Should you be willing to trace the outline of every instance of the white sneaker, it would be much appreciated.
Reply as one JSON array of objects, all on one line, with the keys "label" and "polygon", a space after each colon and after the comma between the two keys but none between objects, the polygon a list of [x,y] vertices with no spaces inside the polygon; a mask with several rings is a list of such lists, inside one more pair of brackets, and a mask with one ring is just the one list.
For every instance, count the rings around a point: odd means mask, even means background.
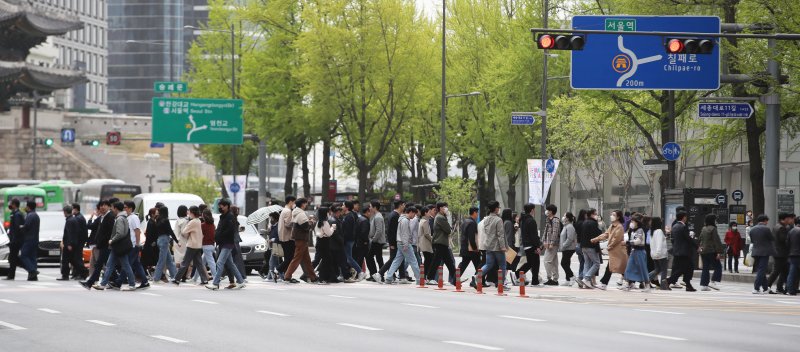
[{"label": "white sneaker", "polygon": [[437,281],[433,280],[429,280],[425,283],[428,285],[433,286],[438,285]]},{"label": "white sneaker", "polygon": [[246,285],[245,283],[238,283],[231,289],[236,290],[238,290],[243,288],[247,286]]},{"label": "white sneaker", "polygon": [[120,289],[120,291],[133,291],[137,288],[134,286],[125,286]]},{"label": "white sneaker", "polygon": [[596,288],[592,283],[590,279],[586,278],[584,279],[583,280],[583,284],[588,288]]},{"label": "white sneaker", "polygon": [[675,283],[671,285],[670,288],[675,289],[683,289],[683,286],[678,284],[679,283]]},{"label": "white sneaker", "polygon": [[700,291],[710,291],[711,289],[707,286],[701,286],[700,289]]},{"label": "white sneaker", "polygon": [[720,289],[717,282],[711,282],[708,287],[711,289],[718,290]]},{"label": "white sneaker", "polygon": [[363,272],[362,272],[358,274],[358,279],[356,280],[361,281],[362,281],[366,278],[367,274]]},{"label": "white sneaker", "polygon": [[567,280],[569,281],[566,281],[560,284],[560,286],[572,286],[573,281],[571,280]]},{"label": "white sneaker", "polygon": [[623,284],[623,282],[620,278],[620,280],[616,282],[617,286],[622,286]]},{"label": "white sneaker", "polygon": [[382,281],[381,277],[379,273],[376,273],[371,276],[371,277],[374,281],[379,283],[380,282]]},{"label": "white sneaker", "polygon": [[605,290],[607,289],[607,285],[601,283],[596,286],[596,288],[601,290]]},{"label": "white sneaker", "polygon": [[752,294],[761,294],[761,291],[759,290],[754,290],[753,289]]},{"label": "white sneaker", "polygon": [[582,279],[574,278],[573,277],[574,282],[578,285],[578,287],[582,289],[586,287]]}]

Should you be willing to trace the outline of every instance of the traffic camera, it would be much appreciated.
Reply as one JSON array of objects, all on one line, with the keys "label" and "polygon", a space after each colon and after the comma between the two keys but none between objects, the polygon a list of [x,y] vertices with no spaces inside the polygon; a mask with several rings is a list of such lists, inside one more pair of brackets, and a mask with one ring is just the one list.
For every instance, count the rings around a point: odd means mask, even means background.
[{"label": "traffic camera", "polygon": [[539,49],[552,50],[583,50],[585,43],[585,35],[565,35],[543,34],[539,34],[537,38],[537,46]]},{"label": "traffic camera", "polygon": [[668,53],[673,54],[711,54],[715,45],[713,39],[705,38],[667,38],[665,42],[665,47]]}]

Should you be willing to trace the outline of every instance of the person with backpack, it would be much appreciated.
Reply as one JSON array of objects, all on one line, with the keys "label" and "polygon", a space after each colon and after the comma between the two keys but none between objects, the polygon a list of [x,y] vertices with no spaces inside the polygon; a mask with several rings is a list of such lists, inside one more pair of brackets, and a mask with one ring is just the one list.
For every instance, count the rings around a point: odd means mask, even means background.
[{"label": "person with backpack", "polygon": [[[705,218],[705,225],[701,230],[699,241],[699,250],[703,265],[700,284],[701,291],[709,291],[712,289],[719,290],[718,284],[721,280],[722,276],[722,269],[721,260],[725,250],[719,237],[716,225],[716,215],[712,214],[708,214]],[[710,277],[710,270],[714,269],[713,277]]]},{"label": "person with backpack", "polygon": [[108,284],[115,266],[119,265],[127,276],[128,287],[122,287],[120,291],[132,291],[136,289],[135,282],[135,277],[128,258],[128,254],[133,248],[130,238],[130,229],[127,218],[127,214],[124,211],[124,203],[117,201],[112,205],[112,212],[115,217],[113,228],[112,236],[108,243],[110,249],[106,266],[106,270],[99,285],[95,288],[99,290],[109,288]]},{"label": "person with backpack", "polygon": [[547,205],[545,213],[547,218],[546,221],[543,241],[545,251],[543,258],[547,278],[544,285],[557,286],[559,277],[558,264],[558,253],[561,229],[561,223],[557,216],[557,207],[553,204]]}]

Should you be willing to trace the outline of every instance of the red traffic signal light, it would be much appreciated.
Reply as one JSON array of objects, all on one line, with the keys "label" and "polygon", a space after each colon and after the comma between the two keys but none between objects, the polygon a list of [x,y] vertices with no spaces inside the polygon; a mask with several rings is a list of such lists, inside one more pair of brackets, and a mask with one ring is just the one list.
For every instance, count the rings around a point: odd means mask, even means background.
[{"label": "red traffic signal light", "polygon": [[107,140],[106,138],[107,145],[120,145],[121,143],[121,133],[117,131],[113,131],[115,132],[107,132]]},{"label": "red traffic signal light", "polygon": [[584,35],[563,35],[541,34],[537,38],[537,46],[539,49],[554,50],[582,50],[585,43]]},{"label": "red traffic signal light", "polygon": [[665,46],[668,53],[675,54],[710,54],[713,50],[715,45],[713,39],[691,38],[667,38]]}]

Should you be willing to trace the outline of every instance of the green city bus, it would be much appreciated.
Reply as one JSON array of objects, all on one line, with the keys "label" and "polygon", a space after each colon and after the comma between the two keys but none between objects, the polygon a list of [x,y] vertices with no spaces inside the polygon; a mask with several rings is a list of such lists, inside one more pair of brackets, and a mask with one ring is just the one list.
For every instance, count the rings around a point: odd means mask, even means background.
[{"label": "green city bus", "polygon": [[34,186],[35,187],[45,190],[46,194],[47,211],[61,211],[63,206],[64,205],[73,203],[75,199],[75,193],[79,186],[70,181],[58,180],[54,181],[47,181]]},{"label": "green city bus", "polygon": [[4,227],[8,228],[10,225],[10,210],[8,209],[8,205],[12,199],[17,198],[20,202],[20,208],[24,209],[26,202],[30,200],[36,201],[37,209],[45,209],[47,205],[46,191],[40,188],[25,186],[18,186],[0,189],[0,208],[3,214]]}]

